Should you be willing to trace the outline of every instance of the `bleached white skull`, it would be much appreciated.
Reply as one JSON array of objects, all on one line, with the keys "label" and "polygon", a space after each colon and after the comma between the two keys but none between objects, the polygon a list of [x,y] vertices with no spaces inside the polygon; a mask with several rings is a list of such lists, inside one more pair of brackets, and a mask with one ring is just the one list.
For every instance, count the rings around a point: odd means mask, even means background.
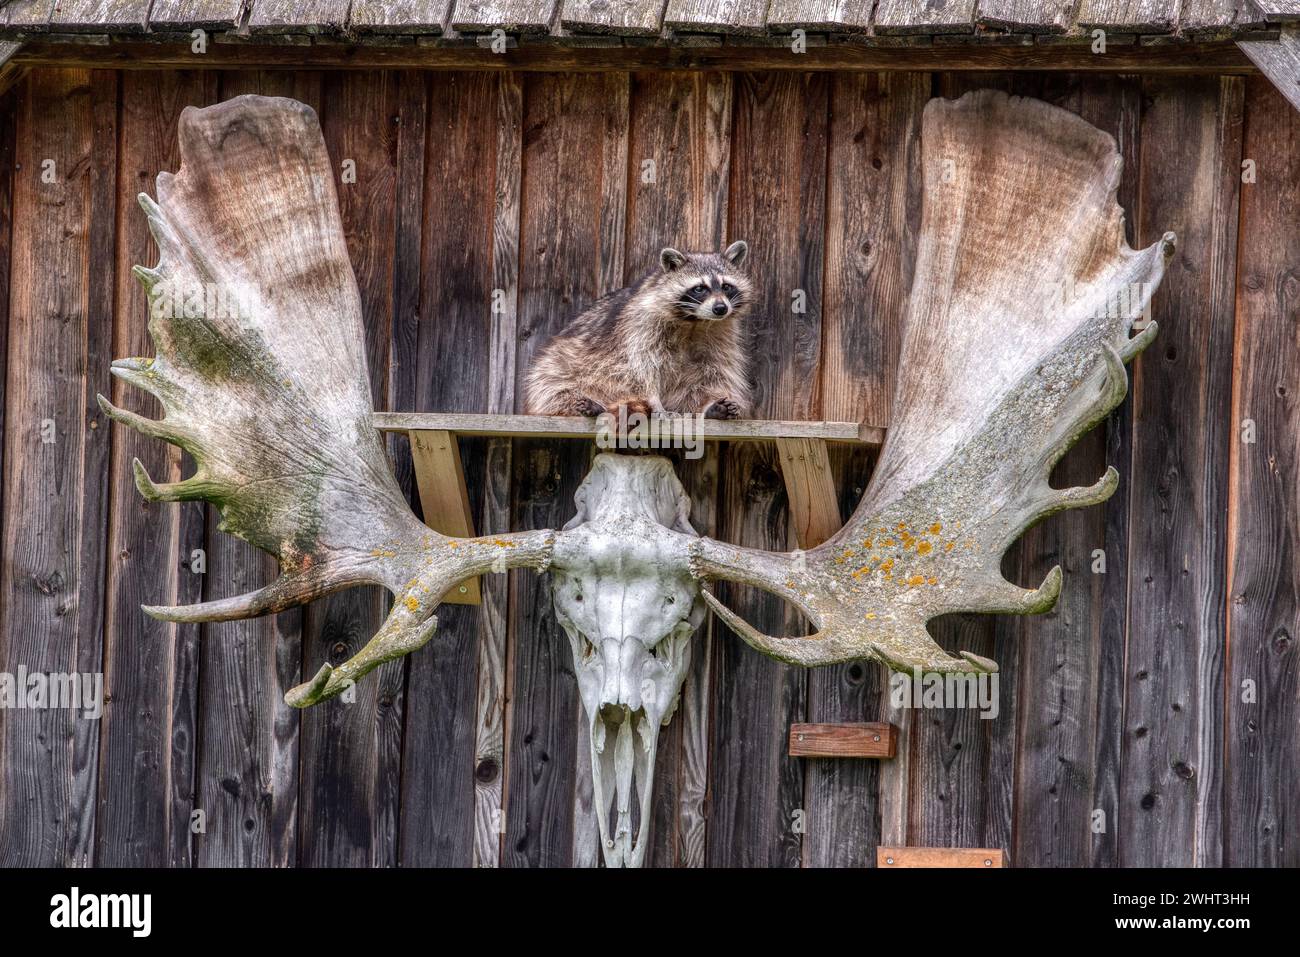
[{"label": "bleached white skull", "polygon": [[[577,513],[559,537],[551,569],[556,616],[570,638],[581,701],[589,723],[594,797],[606,867],[640,867],[646,850],[658,731],[673,715],[690,660],[690,640],[705,614],[698,584],[690,574],[681,536],[665,534],[667,529],[695,537],[688,520],[690,502],[668,459],[658,456],[602,453],[575,495]],[[634,834],[633,808],[634,792],[639,821]]]}]

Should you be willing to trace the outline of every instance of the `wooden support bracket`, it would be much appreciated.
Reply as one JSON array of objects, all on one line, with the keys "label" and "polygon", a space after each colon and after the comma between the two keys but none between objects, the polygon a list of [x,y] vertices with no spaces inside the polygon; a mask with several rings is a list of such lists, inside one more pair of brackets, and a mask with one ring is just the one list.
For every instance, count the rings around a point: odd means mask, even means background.
[{"label": "wooden support bracket", "polygon": [[[409,434],[417,486],[425,523],[441,534],[458,537],[471,537],[475,536],[467,487],[456,437],[453,433],[443,430],[411,430]],[[475,577],[466,580],[453,587],[443,599],[447,603],[481,605],[481,593],[479,579]]]},{"label": "wooden support bracket", "polygon": [[999,849],[976,848],[892,847],[877,847],[877,868],[963,868],[994,869],[1003,867],[1003,852]]},{"label": "wooden support bracket", "polygon": [[788,753],[794,757],[837,758],[893,758],[896,753],[897,727],[888,723],[824,723],[820,724],[794,724],[790,727]]},{"label": "wooden support bracket", "polygon": [[800,549],[810,549],[824,542],[844,525],[839,508],[838,496],[830,466],[826,443],[824,439],[777,437],[776,442],[789,503],[791,525]]}]

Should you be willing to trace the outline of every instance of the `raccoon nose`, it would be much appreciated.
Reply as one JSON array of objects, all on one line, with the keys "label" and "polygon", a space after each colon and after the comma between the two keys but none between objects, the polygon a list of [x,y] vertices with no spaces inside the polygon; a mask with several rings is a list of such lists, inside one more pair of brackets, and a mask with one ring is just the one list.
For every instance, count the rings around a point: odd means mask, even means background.
[{"label": "raccoon nose", "polygon": [[726,315],[729,310],[728,305],[724,302],[718,301],[713,304],[712,309],[713,314],[720,317]]}]

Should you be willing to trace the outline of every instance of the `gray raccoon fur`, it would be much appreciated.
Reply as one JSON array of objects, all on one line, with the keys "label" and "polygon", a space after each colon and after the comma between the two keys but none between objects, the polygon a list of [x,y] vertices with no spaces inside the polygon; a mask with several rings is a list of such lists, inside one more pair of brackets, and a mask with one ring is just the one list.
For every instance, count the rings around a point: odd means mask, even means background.
[{"label": "gray raccoon fur", "polygon": [[741,322],[751,305],[752,285],[741,267],[748,251],[747,243],[735,242],[722,253],[683,253],[669,247],[661,252],[660,267],[628,287],[605,296],[567,325],[534,358],[525,383],[527,413],[543,415],[594,415],[624,407],[630,412],[704,413],[713,418],[733,418],[749,414],[751,399]]}]

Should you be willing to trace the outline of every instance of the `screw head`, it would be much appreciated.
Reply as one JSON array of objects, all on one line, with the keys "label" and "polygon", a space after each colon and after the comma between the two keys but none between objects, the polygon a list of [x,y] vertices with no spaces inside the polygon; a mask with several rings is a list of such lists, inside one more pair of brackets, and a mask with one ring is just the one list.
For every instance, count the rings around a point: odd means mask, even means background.
[{"label": "screw head", "polygon": [[986,867],[987,866],[991,867],[992,863],[991,859],[985,859],[984,863]]},{"label": "screw head", "polygon": [[458,589],[460,594],[467,594],[468,590],[467,586],[461,585]]},{"label": "screw head", "polygon": [[890,857],[886,857],[886,863],[890,865],[894,865],[894,858]]}]

